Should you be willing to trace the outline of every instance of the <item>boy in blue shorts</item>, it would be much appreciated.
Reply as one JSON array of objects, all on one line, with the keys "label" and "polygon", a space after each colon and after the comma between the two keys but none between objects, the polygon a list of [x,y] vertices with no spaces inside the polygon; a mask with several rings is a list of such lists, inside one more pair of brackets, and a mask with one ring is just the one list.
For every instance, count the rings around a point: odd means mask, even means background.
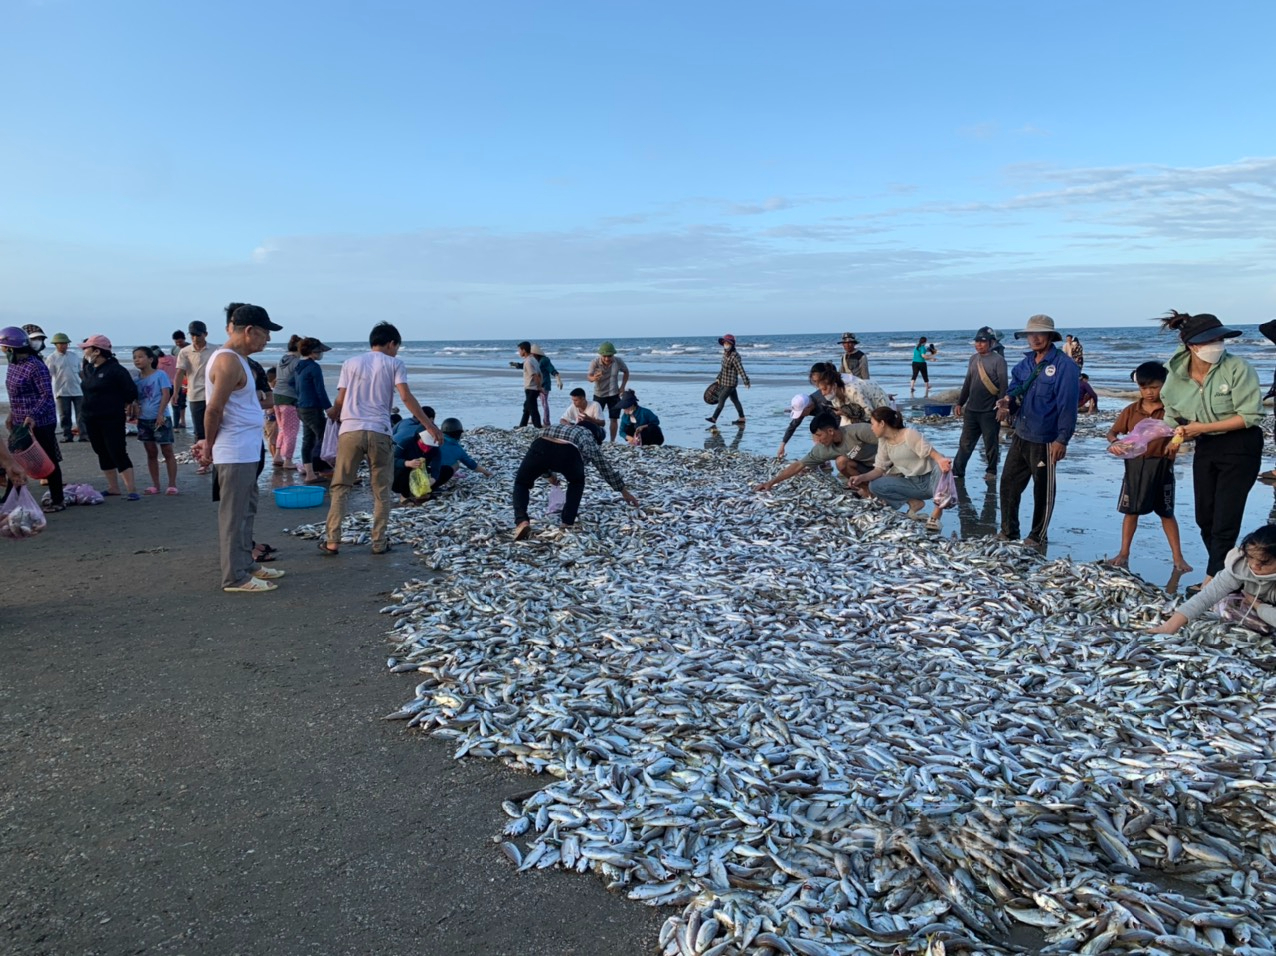
[{"label": "boy in blue shorts", "polygon": [[[1106,563],[1122,568],[1128,565],[1129,553],[1140,515],[1155,513],[1161,518],[1164,532],[1170,545],[1175,571],[1186,572],[1192,570],[1183,557],[1178,526],[1174,513],[1175,489],[1173,461],[1178,449],[1168,437],[1151,441],[1142,457],[1125,460],[1125,473],[1118,503],[1118,511],[1124,515],[1120,552]],[[1140,421],[1150,418],[1163,421],[1165,412],[1160,396],[1167,374],[1166,368],[1158,362],[1144,362],[1130,375],[1140,390],[1140,399],[1121,411],[1106,437],[1111,444],[1121,435],[1129,434]],[[1116,455],[1121,449],[1113,448],[1111,452]]]}]

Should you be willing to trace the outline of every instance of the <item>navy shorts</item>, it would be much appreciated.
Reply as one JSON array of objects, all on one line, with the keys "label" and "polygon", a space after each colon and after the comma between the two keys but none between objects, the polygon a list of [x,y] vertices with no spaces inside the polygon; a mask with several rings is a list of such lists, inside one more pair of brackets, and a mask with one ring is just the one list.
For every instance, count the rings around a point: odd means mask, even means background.
[{"label": "navy shorts", "polygon": [[163,423],[157,429],[155,420],[145,420],[139,419],[137,423],[138,428],[137,437],[141,442],[153,442],[160,445],[171,445],[175,442],[171,420],[166,417]]}]

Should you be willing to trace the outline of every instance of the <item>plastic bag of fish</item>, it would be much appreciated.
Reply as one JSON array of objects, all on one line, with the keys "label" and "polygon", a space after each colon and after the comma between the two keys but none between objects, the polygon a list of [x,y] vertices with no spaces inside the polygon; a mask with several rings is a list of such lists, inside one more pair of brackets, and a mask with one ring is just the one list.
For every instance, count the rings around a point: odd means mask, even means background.
[{"label": "plastic bag of fish", "polygon": [[[64,486],[64,504],[69,506],[78,505],[98,505],[104,503],[104,496],[92,485],[87,483],[73,484]],[[41,499],[42,505],[49,506],[53,503],[50,492],[45,492]]]},{"label": "plastic bag of fish", "polygon": [[29,538],[39,533],[45,528],[47,521],[41,509],[24,485],[11,491],[8,497],[0,506],[0,536],[8,538]]}]

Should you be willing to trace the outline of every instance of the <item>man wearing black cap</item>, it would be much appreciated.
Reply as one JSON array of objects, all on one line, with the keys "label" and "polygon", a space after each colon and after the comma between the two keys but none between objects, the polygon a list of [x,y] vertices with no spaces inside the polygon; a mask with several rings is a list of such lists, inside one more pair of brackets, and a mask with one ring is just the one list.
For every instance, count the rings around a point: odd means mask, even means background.
[{"label": "man wearing black cap", "polygon": [[963,421],[959,450],[952,469],[955,478],[963,478],[966,466],[979,438],[983,438],[986,467],[985,477],[989,480],[995,479],[1000,455],[996,402],[1006,393],[1008,376],[1005,359],[991,350],[996,339],[982,328],[974,337],[974,351],[953,413]]},{"label": "man wearing black cap", "polygon": [[[211,353],[206,364],[207,395],[202,426],[207,436],[191,449],[203,469],[215,465],[219,499],[219,534],[223,591],[253,594],[276,589],[272,581],[285,575],[281,570],[260,567],[253,559],[253,528],[258,498],[257,475],[262,459],[262,414],[254,374],[247,357],[266,348],[271,332],[283,328],[271,321],[264,307],[241,303],[229,316],[229,337],[225,346]],[[192,326],[192,337],[200,335]]]},{"label": "man wearing black cap", "polygon": [[[196,441],[206,438],[204,419],[206,403],[205,398],[205,384],[207,362],[217,347],[209,344],[207,340],[207,325],[199,319],[189,323],[188,329],[193,342],[178,353],[177,374],[178,381],[174,385],[175,393],[186,387],[191,421]],[[209,469],[202,465],[197,473],[206,475]]]},{"label": "man wearing black cap", "polygon": [[847,332],[841,336],[841,344],[844,351],[840,364],[840,373],[849,374],[861,379],[870,379],[868,358],[858,347],[858,339],[853,333]]}]

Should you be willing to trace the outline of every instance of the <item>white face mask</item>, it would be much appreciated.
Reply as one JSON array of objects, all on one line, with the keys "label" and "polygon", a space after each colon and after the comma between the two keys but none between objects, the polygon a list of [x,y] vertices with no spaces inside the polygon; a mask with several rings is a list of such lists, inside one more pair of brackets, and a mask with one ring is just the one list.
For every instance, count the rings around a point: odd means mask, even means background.
[{"label": "white face mask", "polygon": [[1225,345],[1219,341],[1198,346],[1194,349],[1194,354],[1203,361],[1211,365],[1215,364],[1220,360],[1224,353],[1225,349]]}]

